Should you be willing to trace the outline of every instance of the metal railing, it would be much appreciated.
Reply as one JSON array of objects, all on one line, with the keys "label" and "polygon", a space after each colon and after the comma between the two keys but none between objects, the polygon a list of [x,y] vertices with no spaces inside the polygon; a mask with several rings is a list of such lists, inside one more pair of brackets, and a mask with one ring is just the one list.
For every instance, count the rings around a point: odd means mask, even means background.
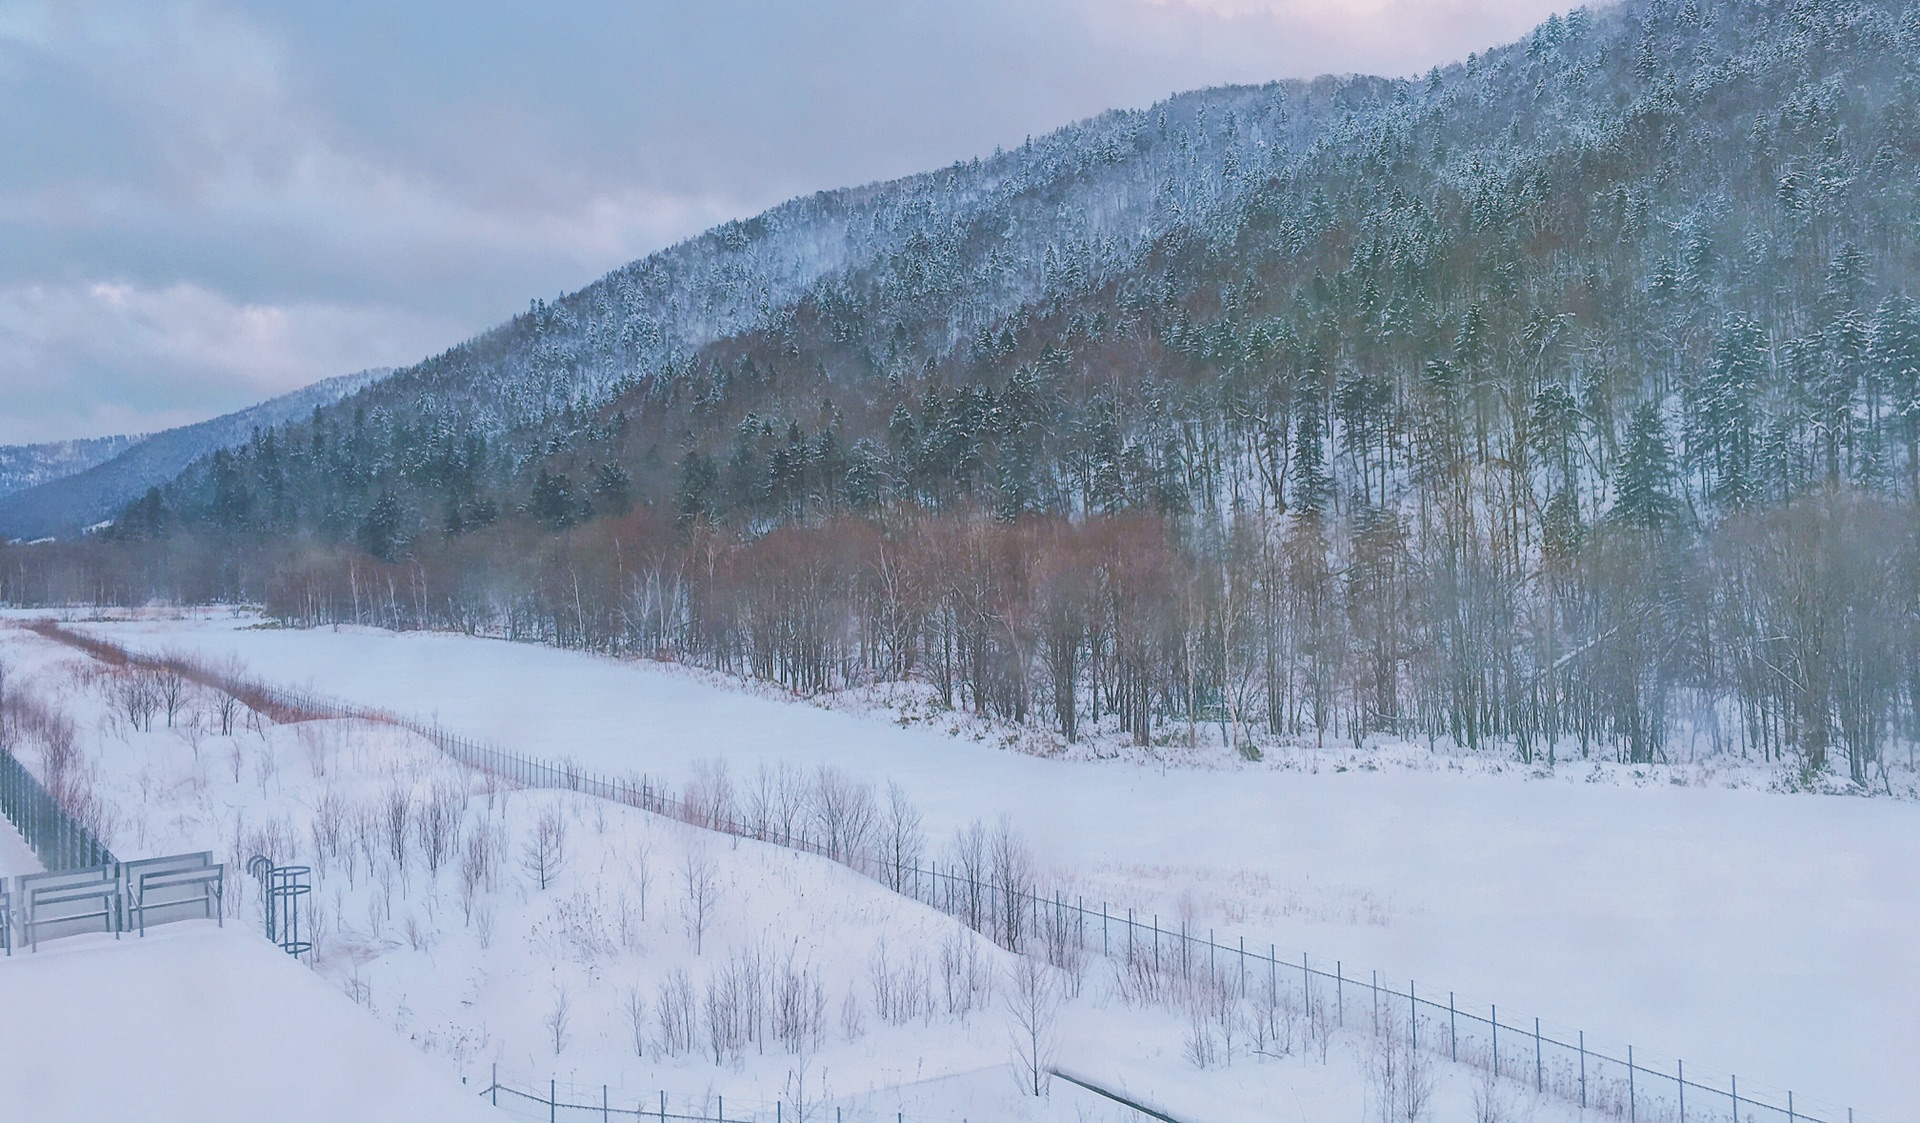
[{"label": "metal railing", "polygon": [[9,952],[23,942],[37,950],[39,942],[89,933],[145,935],[147,927],[189,919],[214,919],[223,926],[225,865],[211,862],[211,853],[201,852],[22,875],[13,879],[11,891],[0,885],[0,940]]}]

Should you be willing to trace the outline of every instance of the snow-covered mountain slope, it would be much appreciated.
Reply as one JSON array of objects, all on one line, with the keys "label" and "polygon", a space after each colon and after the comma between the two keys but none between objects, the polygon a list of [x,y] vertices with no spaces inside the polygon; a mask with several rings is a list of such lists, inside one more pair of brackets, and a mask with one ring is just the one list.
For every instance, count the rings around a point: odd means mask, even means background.
[{"label": "snow-covered mountain slope", "polygon": [[421,401],[490,433],[546,421],[569,407],[598,404],[617,386],[669,374],[716,340],[756,330],[780,331],[809,310],[873,302],[910,327],[915,351],[943,351],[1064,281],[1088,288],[1133,265],[1155,240],[1191,227],[1288,165],[1344,113],[1376,102],[1390,85],[1377,78],[1215,89],[1179,96],[1146,111],[1115,111],[1031,140],[1014,150],[912,177],[804,197],[653,254],[553,302],[535,301],[529,313],[396,376],[385,399],[394,408]]},{"label": "snow-covered mountain slope", "polygon": [[[256,432],[307,416],[317,407],[328,406],[389,374],[384,368],[332,378],[230,414],[136,439],[112,438],[121,445],[90,463],[9,492],[0,487],[0,539],[28,539],[73,534],[111,517],[150,488],[169,481],[192,462],[216,450],[244,443]],[[92,446],[100,442],[75,442]],[[10,450],[0,449],[0,459]]]},{"label": "snow-covered mountain slope", "polygon": [[24,489],[81,472],[116,456],[144,438],[120,435],[100,438],[0,447],[0,498]]}]

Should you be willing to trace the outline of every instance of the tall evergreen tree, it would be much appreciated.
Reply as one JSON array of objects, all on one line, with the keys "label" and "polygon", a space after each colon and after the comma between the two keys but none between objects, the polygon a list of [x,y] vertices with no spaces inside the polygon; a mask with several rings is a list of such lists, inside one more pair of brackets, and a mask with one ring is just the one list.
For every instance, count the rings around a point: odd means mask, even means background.
[{"label": "tall evergreen tree", "polygon": [[1673,494],[1675,476],[1672,449],[1665,422],[1657,403],[1648,400],[1635,409],[1629,423],[1617,470],[1616,493],[1611,515],[1622,522],[1646,529],[1659,529],[1677,521],[1681,506]]}]

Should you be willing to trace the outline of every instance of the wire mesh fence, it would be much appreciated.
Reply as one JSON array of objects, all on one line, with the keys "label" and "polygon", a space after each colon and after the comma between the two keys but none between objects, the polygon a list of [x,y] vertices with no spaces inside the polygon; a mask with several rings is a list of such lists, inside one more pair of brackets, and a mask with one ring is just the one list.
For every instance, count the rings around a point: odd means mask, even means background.
[{"label": "wire mesh fence", "polygon": [[583,1086],[551,1080],[544,1087],[518,1087],[501,1081],[496,1072],[479,1096],[511,1117],[524,1120],[543,1120],[549,1123],[613,1123],[617,1121],[667,1123],[959,1123],[954,1121],[834,1104],[747,1100],[709,1093],[699,1097],[675,1096],[663,1090],[637,1095],[614,1091],[609,1085]]},{"label": "wire mesh fence", "polygon": [[[1281,955],[1277,949],[1161,924],[1159,918],[994,879],[975,869],[892,861],[879,852],[768,823],[747,823],[714,807],[674,795],[669,787],[645,775],[618,777],[588,771],[577,764],[516,754],[457,735],[439,726],[306,692],[290,691],[216,673],[178,660],[156,660],[112,648],[122,660],[168,664],[284,720],[327,718],[374,721],[407,729],[429,740],[454,760],[521,787],[575,791],[681,820],[691,825],[826,857],[945,913],[1014,952],[1037,955],[1060,967],[1097,952],[1120,974],[1144,986],[1176,979],[1182,987],[1264,987],[1273,1000],[1293,1002],[1341,1027],[1405,1034],[1413,1047],[1628,1123],[1871,1123],[1850,1109],[1811,1105],[1787,1091],[1687,1069],[1682,1061],[1590,1041],[1584,1031],[1555,1027],[1540,1019],[1503,1016],[1495,1005],[1466,1007],[1449,991],[1349,972],[1342,962],[1314,965],[1305,953]],[[710,1119],[714,1116],[667,1114],[666,1119]],[[85,636],[88,649],[113,646]]]},{"label": "wire mesh fence", "polygon": [[57,872],[111,864],[117,859],[95,833],[73,816],[8,748],[0,745],[0,811],[20,834],[48,872]]}]

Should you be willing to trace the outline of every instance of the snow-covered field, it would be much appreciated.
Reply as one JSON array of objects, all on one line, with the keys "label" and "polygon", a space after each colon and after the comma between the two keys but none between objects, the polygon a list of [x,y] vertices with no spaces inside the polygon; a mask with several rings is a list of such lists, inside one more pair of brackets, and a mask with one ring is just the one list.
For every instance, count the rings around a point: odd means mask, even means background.
[{"label": "snow-covered field", "polygon": [[[108,811],[105,833],[122,859],[208,848],[239,870],[253,852],[312,864],[316,888],[306,919],[316,973],[361,1008],[364,1026],[387,1025],[396,1052],[423,1052],[477,1090],[492,1080],[530,1092],[556,1085],[569,1103],[658,1106],[707,1117],[725,1101],[729,1118],[793,1117],[810,1101],[858,1119],[1093,1121],[1132,1115],[1063,1081],[1044,1100],[1022,1095],[1015,1080],[1008,1014],[1020,960],[955,921],[828,860],[726,836],[577,794],[514,790],[453,763],[420,737],[388,726],[346,720],[275,724],[240,714],[230,733],[221,731],[218,694],[190,687],[170,726],[162,709],[137,718],[125,711],[127,677],[69,648],[18,629],[0,628],[0,650],[14,687],[70,720],[85,743],[81,786]],[[1123,1002],[1104,964],[1051,984],[1062,996],[1055,1060],[1106,1085],[1216,1118],[1251,1117],[1282,1094],[1303,1119],[1350,1113],[1366,1101],[1376,1046],[1357,1030],[1318,1050],[1305,1012],[1275,1005],[1266,1058],[1239,1044],[1237,1070],[1222,1058],[1204,1073],[1187,1061],[1185,1015],[1164,1006]],[[0,1051],[0,1077],[17,1056],[36,1057],[51,1116],[82,1114],[91,1101],[66,1089],[89,1054]],[[194,1006],[206,1049],[258,1026],[252,1010],[229,1017],[224,998]],[[1433,1102],[1464,1112],[1481,1084],[1469,1068],[1433,1065]],[[251,930],[260,905],[248,879],[230,882],[228,930],[227,941]],[[198,977],[215,953],[194,945],[189,966],[150,957],[112,970]],[[196,1097],[165,1086],[161,1118],[192,1118]],[[39,955],[7,964],[17,979],[41,978]],[[505,1093],[500,1106],[533,1119],[547,1110]],[[168,1005],[142,996],[154,978],[130,988],[144,1010]],[[15,746],[30,766],[45,767],[30,740]],[[102,958],[129,942],[92,941]],[[23,986],[81,986],[66,977]],[[154,1064],[173,1065],[178,1053],[161,1049]],[[62,1033],[85,1032],[61,1011]]]},{"label": "snow-covered field", "polygon": [[[1650,783],[1565,765],[1554,774],[1431,766],[1368,771],[1362,758],[1329,752],[1319,768],[1036,759],[923,721],[902,723],[774,698],[680,669],[458,637],[262,629],[229,616],[86,626],[135,648],[240,657],[253,675],[423,717],[515,750],[682,782],[717,758],[743,783],[761,763],[833,764],[860,778],[898,781],[921,808],[936,852],[958,825],[1007,813],[1049,869],[1087,895],[1346,964],[1527,1016],[1687,1061],[1688,1073],[1740,1072],[1742,1088],[1777,1085],[1890,1118],[1910,1117],[1920,1081],[1902,1061],[1920,1033],[1920,948],[1911,936],[1920,888],[1920,810],[1910,803]],[[748,843],[736,845],[645,814],[569,795],[493,791],[469,777],[463,815],[504,834],[490,948],[464,919],[457,868],[383,873],[371,855],[342,882],[342,859],[317,872],[332,939],[323,939],[322,973],[463,1072],[499,1060],[503,1080],[558,1078],[639,1098],[653,1086],[729,1095],[729,1106],[781,1094],[800,1054],[634,1058],[622,1043],[620,999],[629,982],[657,1004],[660,983],[682,968],[697,988],[748,953],[796,949],[828,995],[827,1033],[807,1062],[840,1099],[886,1094],[911,1115],[1013,1117],[1002,1005],[888,1026],[872,1013],[871,980],[880,938],[894,958],[937,955],[967,930],[829,863]],[[203,746],[200,823],[154,796],[188,753],[183,737],[162,732],[97,738],[101,785],[144,811],[112,840],[145,828],[144,845],[177,849],[210,832],[231,850],[233,811],[305,836],[328,788],[371,808],[403,778],[425,800],[454,773],[415,738],[344,722],[266,729],[233,781],[226,747]],[[1327,1063],[1247,1063],[1200,1072],[1182,1056],[1178,1018],[1104,998],[1096,978],[1064,1012],[1061,1059],[1200,1117],[1236,1117],[1251,1104],[1315,1119],[1362,1110],[1364,1045],[1334,1050]],[[710,946],[695,955],[682,912],[686,860],[703,850],[723,881]],[[544,809],[563,816],[570,850],[561,879],[544,892],[528,888],[519,855]],[[565,986],[575,1035],[556,1058],[545,1023]],[[1057,1086],[1052,1109],[1097,1118],[1098,1102]],[[620,934],[621,894],[634,911],[645,867],[650,914]],[[1464,1114],[1468,1076],[1441,1069],[1442,1097]],[[858,1035],[838,1023],[848,993],[868,1009]]]}]

